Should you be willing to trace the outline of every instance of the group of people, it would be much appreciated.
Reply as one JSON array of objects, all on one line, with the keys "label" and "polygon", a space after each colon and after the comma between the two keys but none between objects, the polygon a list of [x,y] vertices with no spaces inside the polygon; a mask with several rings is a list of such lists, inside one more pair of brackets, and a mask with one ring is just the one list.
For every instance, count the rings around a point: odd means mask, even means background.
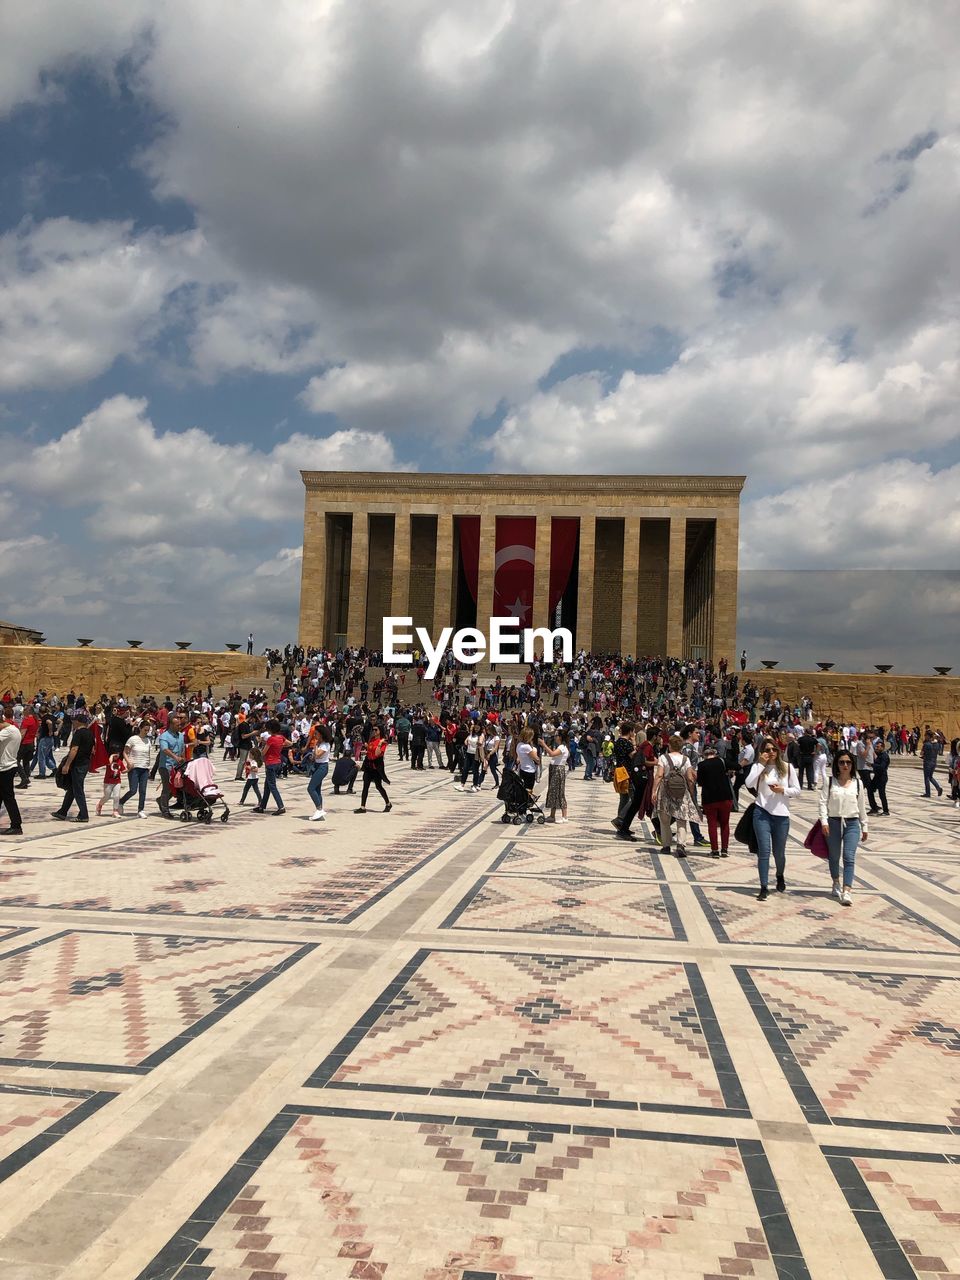
[{"label": "group of people", "polygon": [[[285,814],[281,783],[291,772],[307,776],[312,821],[325,821],[324,786],[354,794],[356,779],[363,778],[358,813],[364,813],[372,790],[390,811],[387,746],[396,743],[398,761],[414,769],[445,769],[455,776],[454,789],[474,794],[501,781],[501,769],[515,770],[526,783],[546,772],[545,808],[553,822],[568,821],[566,777],[582,765],[584,779],[613,781],[619,794],[616,835],[631,840],[635,818],[651,817],[662,844],[685,856],[687,843],[706,845],[699,819],[707,825],[711,852],[722,858],[729,848],[731,813],[738,811],[741,789],[756,793],[752,817],[760,861],[779,863],[782,823],[796,784],[834,796],[839,764],[849,755],[865,817],[889,812],[885,785],[891,756],[920,740],[925,794],[943,793],[935,773],[947,742],[934,729],[872,728],[828,721],[815,726],[809,697],[792,706],[727,670],[727,664],[580,653],[572,666],[534,661],[521,684],[480,686],[448,653],[431,690],[420,667],[370,672],[381,656],[362,649],[306,650],[296,645],[269,652],[271,669],[280,668],[273,686],[221,697],[181,689],[179,699],[128,701],[120,695],[88,705],[82,694],[4,695],[0,747],[0,801],[11,819],[6,835],[23,832],[15,795],[35,778],[56,777],[64,790],[55,818],[89,820],[85,789],[87,774],[104,769],[104,789],[96,810],[120,817],[134,801],[138,817],[146,816],[148,782],[156,778],[158,813],[168,819],[180,804],[176,780],[195,758],[208,760],[217,741],[256,814]],[[951,798],[960,807],[958,743],[950,744]],[[787,770],[780,782],[756,776],[767,741],[768,767]],[[554,696],[562,688],[568,707],[560,710]]]}]

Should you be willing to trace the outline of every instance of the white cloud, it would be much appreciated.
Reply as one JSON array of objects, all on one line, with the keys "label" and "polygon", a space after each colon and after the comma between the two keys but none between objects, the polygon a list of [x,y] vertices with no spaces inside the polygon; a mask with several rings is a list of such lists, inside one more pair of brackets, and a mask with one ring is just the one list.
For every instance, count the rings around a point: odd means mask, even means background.
[{"label": "white cloud", "polygon": [[60,217],[35,225],[29,224],[0,237],[0,391],[73,384],[105,372],[121,354],[135,356],[165,327],[172,295],[181,286],[196,278],[203,241],[196,233],[168,236],[148,232],[135,237],[129,223],[113,222],[87,224]]},{"label": "white cloud", "polygon": [[810,483],[796,485],[744,505],[741,532],[745,568],[817,568],[954,569],[960,562],[960,464],[936,470],[928,464],[901,459],[878,465],[854,469]]},{"label": "white cloud", "polygon": [[147,402],[120,395],[107,400],[61,437],[37,446],[24,448],[16,464],[20,492],[63,507],[90,511],[88,527],[94,539],[149,546],[157,554],[157,542],[179,550],[219,539],[228,547],[233,540],[258,539],[257,524],[300,520],[304,496],[299,470],[401,470],[389,441],[383,435],[342,430],[325,437],[291,436],[265,452],[244,444],[223,445],[200,427],[159,433],[147,416]]}]

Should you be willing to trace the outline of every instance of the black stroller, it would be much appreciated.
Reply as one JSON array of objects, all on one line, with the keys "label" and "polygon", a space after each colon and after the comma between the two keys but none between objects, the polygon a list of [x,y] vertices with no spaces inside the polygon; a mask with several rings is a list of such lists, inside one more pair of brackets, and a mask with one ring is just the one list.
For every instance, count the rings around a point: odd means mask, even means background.
[{"label": "black stroller", "polygon": [[546,823],[546,817],[532,793],[528,792],[522,780],[514,770],[505,770],[496,796],[504,803],[505,811],[501,818],[501,823],[519,825],[525,822],[542,824]]}]

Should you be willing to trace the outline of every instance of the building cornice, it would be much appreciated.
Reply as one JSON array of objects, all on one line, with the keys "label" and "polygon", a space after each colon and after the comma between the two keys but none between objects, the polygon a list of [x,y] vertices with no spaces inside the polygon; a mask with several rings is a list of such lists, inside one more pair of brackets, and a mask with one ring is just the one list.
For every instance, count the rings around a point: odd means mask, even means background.
[{"label": "building cornice", "polygon": [[684,495],[740,495],[746,480],[745,476],[679,475],[574,475],[467,473],[409,473],[322,471],[300,471],[306,490],[331,494],[384,493],[420,498],[436,494],[459,496],[477,494],[486,497],[505,495],[516,498],[522,495],[578,494],[596,497],[606,494],[640,496],[653,494]]}]

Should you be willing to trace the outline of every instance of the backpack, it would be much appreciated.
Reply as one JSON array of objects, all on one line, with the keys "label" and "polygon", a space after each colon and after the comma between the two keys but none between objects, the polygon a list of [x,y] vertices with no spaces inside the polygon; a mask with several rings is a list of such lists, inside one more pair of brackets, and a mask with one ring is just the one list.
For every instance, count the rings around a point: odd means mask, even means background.
[{"label": "backpack", "polygon": [[672,804],[679,806],[688,792],[686,780],[682,767],[675,764],[668,756],[667,761],[668,768],[663,781],[664,794]]}]

